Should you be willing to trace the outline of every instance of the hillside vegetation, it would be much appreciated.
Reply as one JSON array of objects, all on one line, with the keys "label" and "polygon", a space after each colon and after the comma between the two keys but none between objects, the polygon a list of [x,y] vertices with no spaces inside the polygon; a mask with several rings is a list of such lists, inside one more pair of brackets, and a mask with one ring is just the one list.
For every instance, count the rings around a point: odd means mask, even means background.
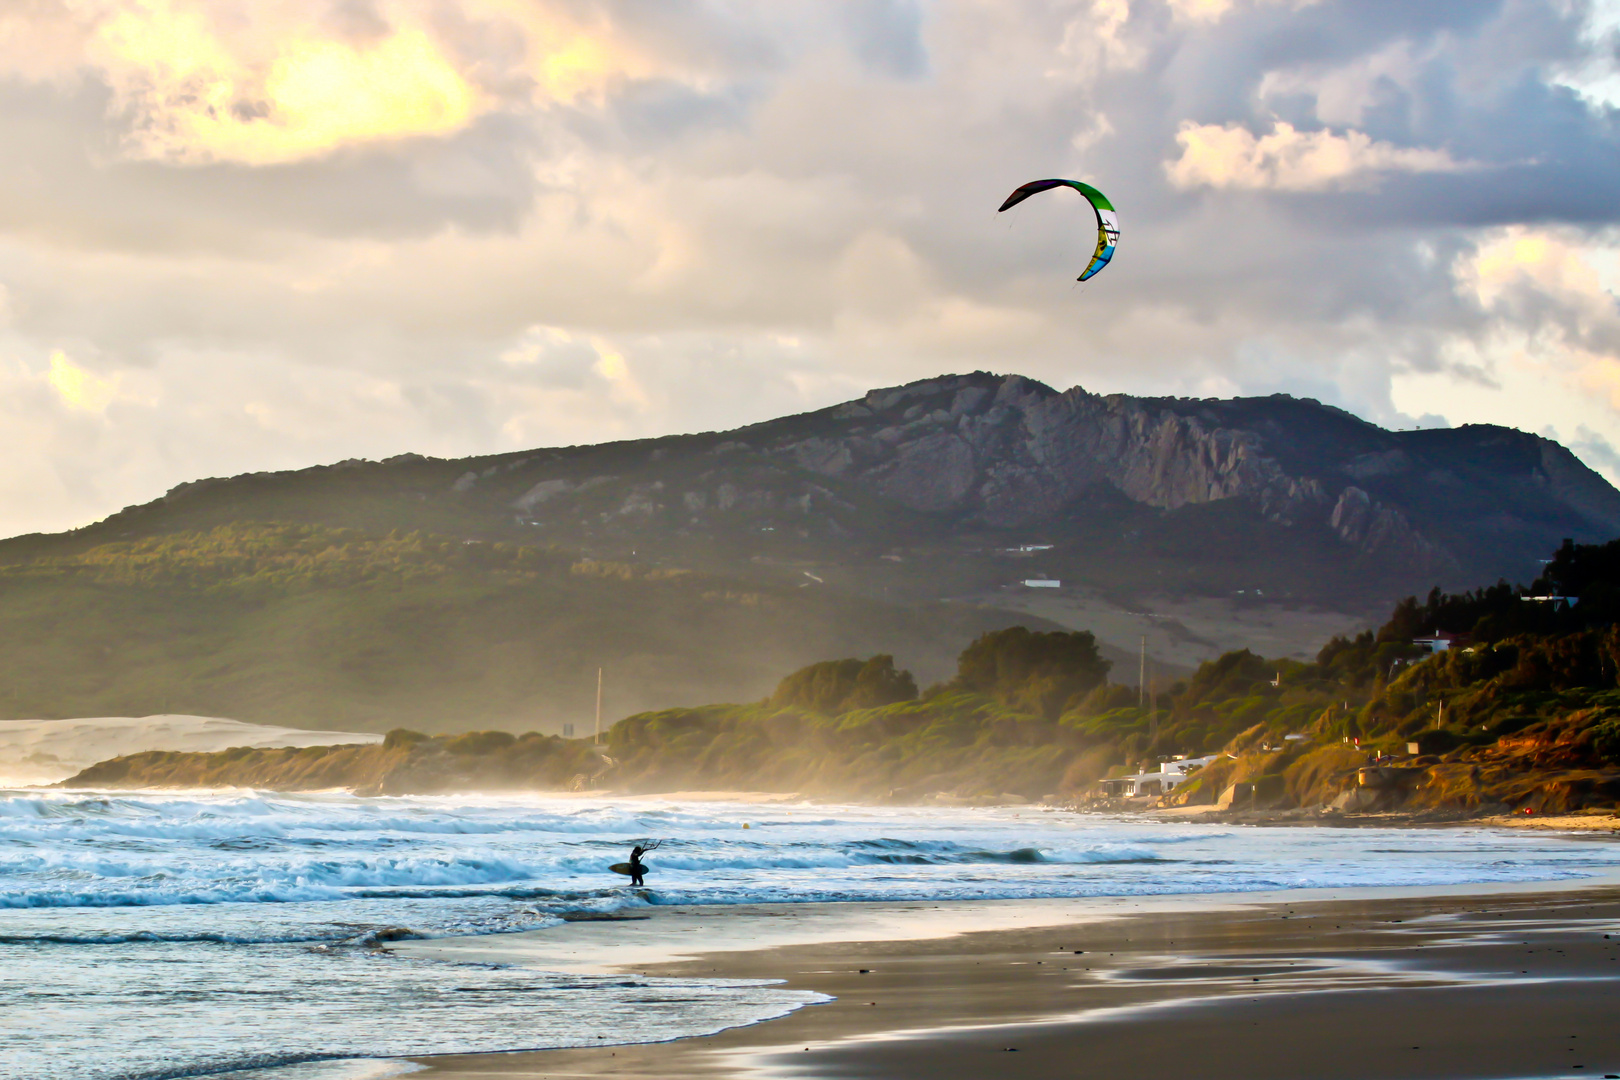
[{"label": "hillside vegetation", "polygon": [[[956,676],[920,692],[889,655],[817,663],[785,677],[772,695],[754,703],[665,709],[630,716],[611,726],[602,756],[583,741],[483,733],[442,740],[396,730],[382,747],[139,755],[96,766],[68,783],[85,785],[222,784],[269,787],[347,786],[392,792],[484,787],[555,788],[567,784],[646,793],[691,788],[772,790],[892,800],[1087,799],[1099,779],[1173,756],[1227,752],[1168,798],[1175,803],[1211,802],[1230,784],[1251,784],[1256,807],[1485,811],[1513,808],[1560,810],[1616,806],[1620,787],[1620,542],[1604,546],[1565,546],[1528,590],[1507,586],[1403,601],[1380,630],[1328,643],[1313,662],[1271,661],[1240,650],[1208,663],[1156,702],[1142,702],[1135,688],[1113,685],[1091,635],[1010,628],[985,633],[960,654]],[[1411,639],[1436,632],[1471,633],[1473,643],[1428,656]],[[1529,599],[1553,594],[1575,603]]]},{"label": "hillside vegetation", "polygon": [[184,712],[303,727],[385,731],[402,726],[431,732],[489,728],[558,732],[565,721],[584,734],[593,717],[597,667],[605,667],[605,706],[609,717],[668,703],[757,697],[767,692],[781,671],[829,655],[886,648],[921,670],[944,673],[963,642],[1011,617],[964,607],[904,609],[812,590],[768,587],[676,569],[590,559],[556,548],[473,541],[419,533],[377,533],[312,525],[242,523],[121,541],[0,565],[0,717],[35,718]]}]

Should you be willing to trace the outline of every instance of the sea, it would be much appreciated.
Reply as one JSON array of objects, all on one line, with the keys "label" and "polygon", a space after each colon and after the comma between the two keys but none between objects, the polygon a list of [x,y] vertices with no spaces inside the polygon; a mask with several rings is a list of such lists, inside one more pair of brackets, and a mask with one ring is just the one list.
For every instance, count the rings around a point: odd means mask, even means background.
[{"label": "sea", "polygon": [[[154,794],[0,790],[0,1080],[147,1080],[203,1076],[245,1080],[379,1080],[411,1070],[406,1056],[587,1045],[663,1040],[767,1021],[822,998],[766,981],[592,975],[406,955],[381,947],[392,940],[550,930],[583,913],[624,914],[664,905],[1174,896],[1320,888],[1556,881],[1608,874],[1620,867],[1620,845],[1526,830],[1250,827],[1021,808],[924,808],[487,796],[360,798],[339,794]],[[606,870],[637,841],[654,841],[645,890]]]}]

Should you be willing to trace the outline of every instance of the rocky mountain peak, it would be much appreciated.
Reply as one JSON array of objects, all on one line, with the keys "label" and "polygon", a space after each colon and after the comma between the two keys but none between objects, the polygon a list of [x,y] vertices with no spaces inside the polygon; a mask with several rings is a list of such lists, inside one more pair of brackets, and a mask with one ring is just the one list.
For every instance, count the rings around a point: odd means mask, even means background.
[{"label": "rocky mountain peak", "polygon": [[[1252,592],[1343,597],[1360,591],[1474,586],[1500,575],[1526,581],[1564,536],[1595,542],[1620,535],[1620,493],[1560,445],[1538,436],[1489,425],[1395,433],[1313,400],[1282,395],[1232,399],[1151,398],[1054,388],[1022,376],[977,371],[880,388],[838,405],[728,431],[444,461],[402,455],[390,460],[182,484],[160,502],[117,515],[83,536],[216,522],[293,519],[551,543],[611,557],[666,560],[732,573],[743,567],[781,567],[797,583],[821,581],[835,565],[852,588],[963,591],[1007,576],[999,554],[1038,539],[1046,573],[1123,587]],[[894,579],[899,560],[949,551],[949,570]]]}]

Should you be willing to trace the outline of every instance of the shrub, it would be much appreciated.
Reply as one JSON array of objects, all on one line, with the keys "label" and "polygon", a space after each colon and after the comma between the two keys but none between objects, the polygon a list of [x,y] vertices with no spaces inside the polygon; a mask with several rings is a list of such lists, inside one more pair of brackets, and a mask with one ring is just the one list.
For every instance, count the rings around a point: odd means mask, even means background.
[{"label": "shrub", "polygon": [[451,753],[470,756],[490,754],[513,746],[517,740],[511,733],[503,731],[475,731],[451,738],[446,742],[446,747]]},{"label": "shrub", "polygon": [[881,654],[864,661],[853,658],[816,663],[794,672],[781,681],[769,701],[770,705],[777,708],[799,707],[834,716],[850,710],[877,707],[915,699],[918,695],[915,680],[909,672],[895,668],[892,656]]},{"label": "shrub", "polygon": [[1094,636],[1088,632],[1036,632],[1020,625],[982,635],[959,655],[957,683],[963,688],[996,697],[1004,702],[1055,720],[1071,703],[1076,704],[1105,680],[1111,665],[1100,657]]},{"label": "shrub", "polygon": [[1610,764],[1620,764],[1620,719],[1607,719],[1595,725],[1591,730],[1591,745],[1599,758]]}]

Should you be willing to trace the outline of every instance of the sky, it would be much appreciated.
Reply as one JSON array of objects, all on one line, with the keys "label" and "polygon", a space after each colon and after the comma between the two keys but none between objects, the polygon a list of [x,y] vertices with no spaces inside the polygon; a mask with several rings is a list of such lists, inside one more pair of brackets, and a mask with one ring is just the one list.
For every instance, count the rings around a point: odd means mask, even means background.
[{"label": "sky", "polygon": [[[413,452],[446,457],[734,427],[937,374],[986,369],[1109,394],[1312,396],[1392,428],[1492,422],[1548,434],[1620,482],[1620,0],[344,0],[5,0],[0,23],[0,535],[78,527],[192,479]],[[1077,194],[1053,190],[998,216],[995,208],[1018,183],[1051,175],[1092,182],[1118,207],[1122,234],[1114,264],[1082,286],[1093,227]]]}]

